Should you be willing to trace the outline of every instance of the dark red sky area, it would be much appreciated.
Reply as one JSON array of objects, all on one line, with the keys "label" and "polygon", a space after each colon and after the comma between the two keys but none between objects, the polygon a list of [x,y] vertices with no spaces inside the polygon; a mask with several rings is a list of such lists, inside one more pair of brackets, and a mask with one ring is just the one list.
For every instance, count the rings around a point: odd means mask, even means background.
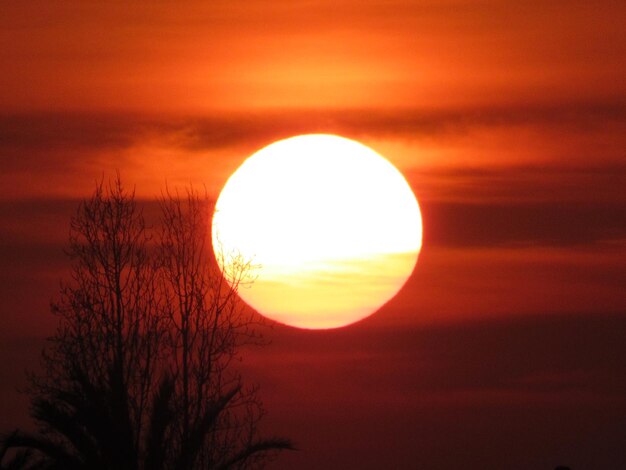
[{"label": "dark red sky area", "polygon": [[23,369],[35,367],[43,340],[55,327],[47,307],[70,263],[63,255],[70,215],[99,179],[120,170],[149,213],[164,184],[205,186],[214,199],[228,177],[253,151],[282,137],[311,132],[335,133],[359,140],[383,154],[404,173],[421,203],[424,221],[424,245],[416,270],[400,294],[373,316],[352,327],[330,332],[301,331],[279,326],[268,332],[271,345],[245,353],[244,374],[259,384],[268,412],[266,432],[291,436],[301,450],[281,457],[271,468],[519,469],[550,469],[565,463],[575,470],[626,468],[626,71],[625,3],[621,2],[401,1],[252,2],[187,2],[183,5],[147,2],[5,2],[0,8],[0,365],[0,431],[28,423],[26,399],[15,391],[25,384]]}]

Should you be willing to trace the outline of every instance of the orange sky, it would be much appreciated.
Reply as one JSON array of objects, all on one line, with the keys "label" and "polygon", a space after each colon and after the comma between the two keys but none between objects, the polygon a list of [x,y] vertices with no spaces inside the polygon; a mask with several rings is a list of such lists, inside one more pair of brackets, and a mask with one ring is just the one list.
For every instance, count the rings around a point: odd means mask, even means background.
[{"label": "orange sky", "polygon": [[[9,266],[36,249],[52,252],[64,243],[71,202],[90,193],[95,181],[118,170],[143,200],[158,197],[164,185],[196,184],[215,198],[231,173],[253,152],[275,140],[300,133],[329,132],[360,140],[385,156],[404,173],[423,207],[426,244],[416,274],[403,292],[405,303],[386,318],[424,322],[492,316],[494,312],[527,313],[528,305],[520,305],[538,287],[551,293],[534,299],[535,311],[571,312],[588,305],[610,306],[613,312],[626,306],[625,297],[603,285],[614,256],[619,258],[626,239],[623,208],[626,201],[626,113],[624,105],[625,45],[621,24],[624,8],[620,2],[593,4],[582,2],[518,5],[508,2],[259,2],[187,2],[184,8],[148,3],[87,4],[83,2],[7,4],[0,18],[0,67],[11,72],[0,76],[0,154],[4,165],[0,177],[1,227]],[[49,298],[18,298],[5,315],[6,334],[21,331],[22,317],[34,300],[43,309]],[[582,289],[563,270],[554,275],[552,259],[569,259],[570,271],[594,269],[599,273]],[[22,289],[33,277],[58,275],[52,267],[7,276]],[[524,279],[521,263],[530,252],[540,275]],[[501,273],[497,279],[484,278],[481,272]],[[449,289],[459,293],[452,300],[446,295]],[[584,263],[597,256],[593,269]],[[575,300],[563,300],[564,290]]]},{"label": "orange sky", "polygon": [[6,110],[97,109],[202,112],[213,109],[321,107],[325,108],[400,107],[429,108],[600,101],[608,103],[624,99],[624,77],[623,4],[613,1],[598,3],[578,1],[516,4],[508,1],[447,2],[411,1],[367,2],[356,1],[272,2],[244,1],[187,2],[176,9],[166,3],[136,2],[12,2],[2,6],[0,67],[7,72],[1,78],[0,106]]},{"label": "orange sky", "polygon": [[[458,183],[473,185],[466,177],[477,169],[493,171],[500,186],[527,176],[542,188],[540,198],[563,199],[607,198],[602,168],[623,166],[626,141],[624,107],[626,66],[622,22],[624,8],[620,2],[564,2],[517,4],[507,1],[463,2],[260,2],[188,2],[176,9],[164,3],[33,2],[4,4],[0,22],[0,69],[8,71],[0,76],[0,128],[5,169],[0,178],[0,197],[77,197],[89,190],[95,176],[121,167],[145,197],[157,195],[164,181],[205,183],[214,195],[246,155],[278,138],[304,132],[334,132],[364,141],[390,159],[411,179],[420,198],[466,200],[482,197],[475,187],[461,193]],[[581,198],[555,181],[565,171],[573,184],[597,187]],[[45,161],[46,174],[32,174]],[[546,186],[555,187],[556,195],[547,195]]]},{"label": "orange sky", "polygon": [[[205,186],[210,197],[216,197],[229,175],[253,152],[275,140],[301,133],[331,132],[361,141],[391,160],[405,175],[422,206],[425,240],[416,271],[400,294],[375,315],[348,331],[313,337],[280,327],[269,334],[277,346],[254,357],[249,371],[263,386],[275,431],[290,434],[306,449],[275,468],[339,468],[356,455],[363,468],[379,468],[386,454],[404,456],[398,469],[420,460],[423,468],[448,470],[480,461],[483,469],[555,468],[548,456],[571,457],[572,468],[618,468],[623,461],[623,423],[626,418],[626,350],[616,332],[624,328],[626,269],[626,3],[612,0],[531,2],[495,1],[302,1],[92,2],[4,2],[0,9],[0,302],[0,355],[0,402],[0,432],[25,416],[27,403],[14,392],[22,365],[35,365],[38,341],[55,327],[47,308],[69,263],[62,251],[76,201],[90,194],[96,181],[119,170],[150,213],[164,184]],[[375,440],[367,425],[402,438],[373,451]],[[343,448],[334,444],[340,433],[353,436]]]}]

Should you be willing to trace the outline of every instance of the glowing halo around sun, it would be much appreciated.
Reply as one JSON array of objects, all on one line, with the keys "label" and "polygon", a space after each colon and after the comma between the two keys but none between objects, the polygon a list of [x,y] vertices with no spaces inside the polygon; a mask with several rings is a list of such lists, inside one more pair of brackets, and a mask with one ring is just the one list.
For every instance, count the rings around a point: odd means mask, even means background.
[{"label": "glowing halo around sun", "polygon": [[276,142],[260,150],[247,159],[228,180],[217,201],[212,224],[213,247],[221,270],[225,273],[232,268],[229,254],[236,254],[255,265],[253,284],[239,288],[239,294],[244,301],[263,315],[280,323],[302,328],[317,329],[341,327],[365,318],[377,310],[398,292],[414,269],[422,243],[422,223],[418,202],[402,174],[388,161],[371,149],[355,141],[333,135],[313,134],[297,136]]}]

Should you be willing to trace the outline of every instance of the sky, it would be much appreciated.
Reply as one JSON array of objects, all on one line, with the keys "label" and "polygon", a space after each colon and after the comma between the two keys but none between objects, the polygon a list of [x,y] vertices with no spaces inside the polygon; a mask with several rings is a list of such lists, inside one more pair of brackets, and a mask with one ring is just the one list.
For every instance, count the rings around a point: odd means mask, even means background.
[{"label": "sky", "polygon": [[258,383],[268,413],[263,425],[267,433],[290,436],[300,450],[281,456],[270,468],[529,469],[570,465],[573,469],[626,467],[626,341],[626,37],[623,30],[626,6],[618,1],[517,2],[507,1],[263,1],[230,2],[4,2],[0,7],[0,343],[0,429],[28,423],[26,398],[15,390],[25,385],[24,368],[36,368],[39,350],[56,323],[48,309],[70,264],[63,252],[73,211],[101,178],[120,173],[146,206],[159,197],[164,186],[195,184],[215,199],[231,173],[252,153],[275,140],[303,133],[333,133],[360,141],[385,156],[404,174],[420,203],[424,228],[423,245],[415,271],[399,294],[368,319],[344,329],[322,332],[303,331],[278,325],[266,332],[270,345],[244,353],[243,375]]}]

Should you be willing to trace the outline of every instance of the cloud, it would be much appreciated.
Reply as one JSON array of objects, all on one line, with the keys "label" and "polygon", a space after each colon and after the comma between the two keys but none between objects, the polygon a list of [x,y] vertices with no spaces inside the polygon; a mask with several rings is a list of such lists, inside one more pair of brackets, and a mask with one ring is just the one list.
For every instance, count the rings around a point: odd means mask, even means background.
[{"label": "cloud", "polygon": [[0,119],[0,149],[5,154],[8,148],[16,151],[33,152],[61,150],[65,151],[114,150],[126,148],[143,139],[161,136],[165,143],[176,144],[183,148],[208,150],[234,146],[248,146],[299,133],[332,132],[356,136],[412,138],[467,134],[474,128],[500,128],[519,125],[556,128],[582,132],[601,129],[607,125],[626,126],[626,106],[613,103],[577,103],[563,106],[516,107],[436,110],[397,109],[393,110],[359,109],[318,110],[306,109],[253,111],[249,112],[213,113],[198,117],[172,114],[160,117],[153,114],[103,113],[28,113],[3,115]]},{"label": "cloud", "polygon": [[404,171],[420,190],[419,197],[441,199],[452,195],[455,199],[509,197],[512,192],[545,198],[554,193],[557,199],[570,198],[573,193],[593,198],[596,192],[617,198],[626,172],[622,162],[626,131],[626,107],[607,103],[579,106],[437,110],[403,110],[389,111],[368,109],[320,110],[285,110],[221,113],[199,116],[111,113],[39,113],[5,114],[0,117],[0,158],[4,167],[0,182],[0,192],[4,198],[43,196],[69,196],[83,194],[104,173],[120,169],[133,181],[152,189],[162,186],[165,177],[170,181],[188,181],[196,176],[217,190],[242,157],[275,140],[302,133],[334,133],[361,140],[381,150],[393,161],[400,163]]},{"label": "cloud", "polygon": [[420,201],[440,203],[451,203],[483,205],[487,204],[495,206],[513,204],[532,205],[547,204],[569,206],[592,204],[606,205],[626,203],[626,194],[622,189],[626,184],[626,165],[612,162],[591,162],[587,164],[559,162],[547,162],[543,164],[535,163],[531,165],[514,164],[494,167],[487,165],[470,167],[461,165],[436,168],[424,168],[405,171],[407,178],[411,182]]},{"label": "cloud", "polygon": [[592,245],[607,242],[622,242],[626,240],[626,202],[614,203],[574,203],[544,202],[543,203],[473,204],[451,203],[422,203],[424,223],[424,245],[468,247],[527,246],[551,246]]},{"label": "cloud", "polygon": [[626,106],[610,103],[559,106],[437,110],[397,109],[392,110],[370,109],[310,110],[280,110],[230,114],[179,120],[173,119],[156,127],[163,133],[179,135],[181,147],[192,149],[213,149],[234,146],[253,146],[301,133],[336,133],[355,138],[396,138],[406,140],[429,138],[445,139],[454,136],[471,134],[475,129],[489,128],[496,131],[515,126],[524,126],[542,129],[555,129],[561,132],[596,132],[617,126],[623,129],[626,125]]},{"label": "cloud", "polygon": [[[282,327],[271,336],[275,341],[272,346],[259,352],[262,356],[251,361],[292,371],[284,380],[288,381],[300,365],[317,364],[320,371],[328,370],[346,388],[375,390],[383,395],[388,390],[386,384],[395,383],[395,393],[405,394],[437,392],[443,394],[467,391],[518,391],[526,394],[531,401],[537,392],[549,394],[556,391],[585,391],[615,398],[626,392],[626,375],[622,374],[626,363],[626,351],[619,333],[626,325],[626,320],[621,314],[581,313],[571,315],[520,315],[497,319],[468,320],[430,326],[383,326],[379,320],[360,323],[350,328],[328,331],[323,335]],[[363,383],[372,375],[378,377],[375,383]],[[343,397],[355,397],[359,394],[341,391]]]}]

